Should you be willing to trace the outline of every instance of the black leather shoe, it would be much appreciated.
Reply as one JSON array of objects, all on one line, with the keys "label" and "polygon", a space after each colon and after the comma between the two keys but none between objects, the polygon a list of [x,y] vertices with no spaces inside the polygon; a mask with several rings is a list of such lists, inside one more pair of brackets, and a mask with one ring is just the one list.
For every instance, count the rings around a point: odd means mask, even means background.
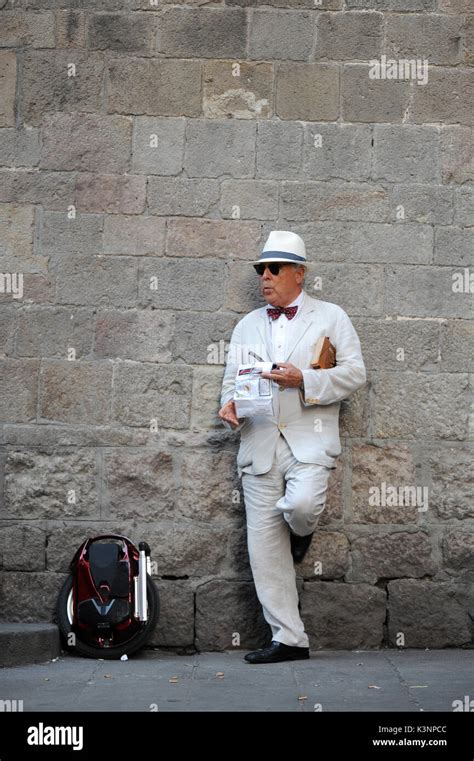
[{"label": "black leather shoe", "polygon": [[256,664],[263,663],[269,663],[307,659],[310,657],[309,652],[309,648],[301,647],[288,646],[282,643],[276,641],[272,641],[271,645],[260,650],[248,653],[244,658],[247,662]]},{"label": "black leather shoe", "polygon": [[303,559],[312,541],[313,533],[304,536],[300,536],[295,534],[290,530],[290,534],[291,550],[293,558],[295,563],[300,563]]}]

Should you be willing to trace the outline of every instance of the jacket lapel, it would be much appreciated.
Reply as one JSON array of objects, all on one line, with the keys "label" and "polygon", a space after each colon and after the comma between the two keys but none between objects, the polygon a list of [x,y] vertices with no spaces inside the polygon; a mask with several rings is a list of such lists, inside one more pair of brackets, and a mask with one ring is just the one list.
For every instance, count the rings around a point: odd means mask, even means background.
[{"label": "jacket lapel", "polygon": [[257,330],[260,336],[262,345],[264,345],[266,349],[268,356],[268,360],[262,357],[263,360],[268,361],[273,361],[273,351],[270,328],[269,327],[269,319],[266,313],[266,307],[264,307],[260,313],[257,325]]},{"label": "jacket lapel", "polygon": [[311,315],[315,310],[316,305],[314,300],[305,292],[304,302],[301,308],[301,312],[294,325],[293,332],[291,338],[291,345],[284,361],[288,362],[298,344],[308,329],[311,323]]}]

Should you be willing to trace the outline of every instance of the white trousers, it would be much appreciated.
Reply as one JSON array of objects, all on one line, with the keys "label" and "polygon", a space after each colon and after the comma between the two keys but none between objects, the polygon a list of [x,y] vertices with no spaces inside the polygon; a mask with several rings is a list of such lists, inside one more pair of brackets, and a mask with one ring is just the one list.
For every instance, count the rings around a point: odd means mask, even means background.
[{"label": "white trousers", "polygon": [[248,548],[251,567],[258,598],[262,606],[264,618],[272,629],[272,639],[290,646],[309,647],[309,642],[299,612],[295,570],[291,552],[289,527],[300,536],[313,532],[324,509],[328,482],[331,469],[323,465],[303,463],[296,460],[284,436],[280,434],[271,471],[258,475],[242,472],[242,483],[246,511]]}]

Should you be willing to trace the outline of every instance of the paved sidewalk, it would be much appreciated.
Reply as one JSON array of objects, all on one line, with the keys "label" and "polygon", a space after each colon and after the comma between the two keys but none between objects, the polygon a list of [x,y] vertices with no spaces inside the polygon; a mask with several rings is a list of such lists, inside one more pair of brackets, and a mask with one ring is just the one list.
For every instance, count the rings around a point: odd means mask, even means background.
[{"label": "paved sidewalk", "polygon": [[474,650],[450,650],[314,651],[309,661],[263,665],[250,665],[243,661],[244,652],[206,653],[182,656],[158,650],[146,650],[124,662],[86,659],[63,654],[55,661],[40,664],[0,669],[0,699],[23,700],[23,711],[150,711],[153,703],[159,711],[314,711],[317,703],[323,711],[453,711],[453,700],[474,699]]}]

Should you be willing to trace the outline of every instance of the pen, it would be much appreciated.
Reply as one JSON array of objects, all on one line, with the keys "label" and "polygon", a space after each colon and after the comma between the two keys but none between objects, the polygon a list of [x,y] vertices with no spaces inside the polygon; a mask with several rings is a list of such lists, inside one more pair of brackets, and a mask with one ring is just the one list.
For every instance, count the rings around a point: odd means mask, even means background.
[{"label": "pen", "polygon": [[[251,355],[259,361],[263,362],[264,360],[259,356],[253,352],[252,351],[248,351],[249,355]],[[279,366],[275,363],[272,363],[272,370],[276,369]]]}]

